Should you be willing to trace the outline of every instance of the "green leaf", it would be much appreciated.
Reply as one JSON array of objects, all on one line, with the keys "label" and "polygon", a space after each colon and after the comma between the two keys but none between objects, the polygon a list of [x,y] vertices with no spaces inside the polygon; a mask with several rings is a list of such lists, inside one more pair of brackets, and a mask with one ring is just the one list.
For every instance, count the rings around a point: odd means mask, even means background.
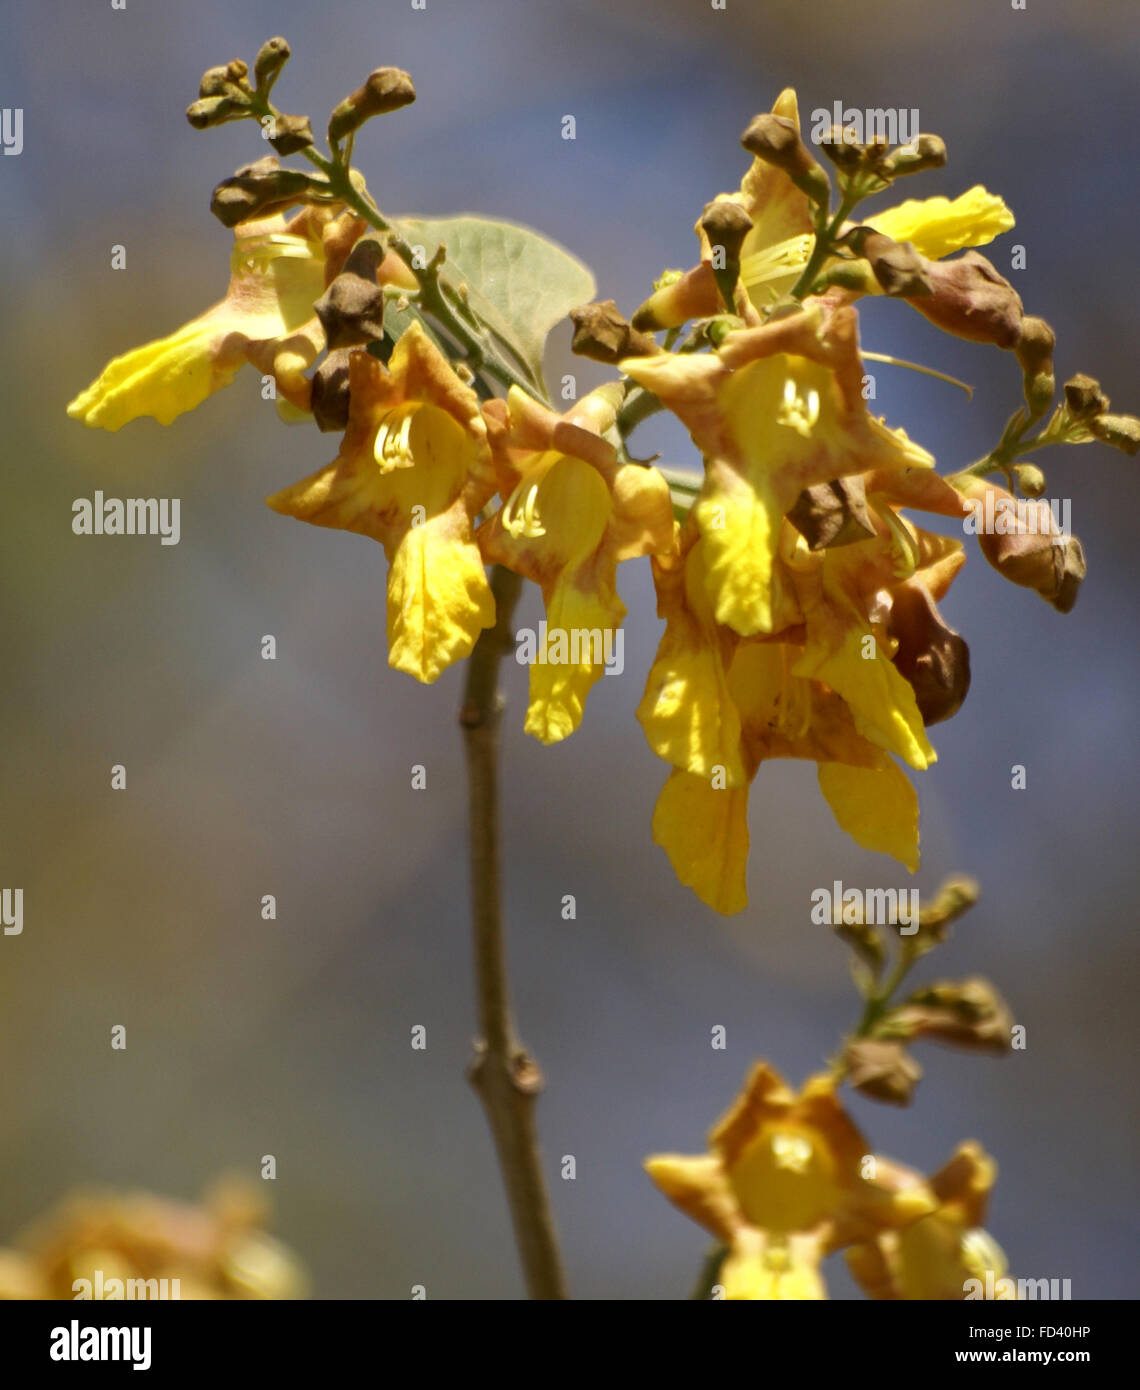
[{"label": "green leaf", "polygon": [[505,222],[468,216],[437,219],[400,219],[399,228],[410,244],[423,246],[428,260],[441,243],[447,248],[441,279],[454,288],[466,284],[468,306],[533,380],[541,387],[543,353],[548,333],[574,307],[591,299],[595,288],[593,276],[583,264],[558,245],[528,228]]}]

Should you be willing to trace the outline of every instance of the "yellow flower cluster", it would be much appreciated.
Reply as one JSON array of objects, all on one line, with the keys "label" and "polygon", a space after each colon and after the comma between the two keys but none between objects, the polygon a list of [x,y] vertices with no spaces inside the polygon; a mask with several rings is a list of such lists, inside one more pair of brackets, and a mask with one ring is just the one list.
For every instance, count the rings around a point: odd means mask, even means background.
[{"label": "yellow flower cluster", "polygon": [[149,1299],[193,1300],[294,1299],[307,1297],[308,1278],[293,1253],[263,1230],[267,1212],[254,1190],[243,1182],[230,1178],[216,1185],[197,1206],[145,1194],[75,1191],[20,1235],[12,1248],[0,1249],[0,1300]]},{"label": "yellow flower cluster", "polygon": [[757,1063],[740,1097],[710,1133],[706,1156],[658,1155],[645,1163],[653,1182],[680,1209],[714,1235],[726,1252],[713,1281],[721,1297],[731,1300],[813,1300],[827,1297],[820,1267],[825,1256],[845,1248],[848,1267],[866,1293],[874,1299],[964,1299],[972,1278],[997,1287],[1005,1274],[1004,1255],[982,1226],[997,1167],[974,1143],[962,1144],[946,1165],[930,1179],[867,1150],[866,1141],[840,1105],[832,1076],[815,1076],[795,1095],[767,1063]]}]

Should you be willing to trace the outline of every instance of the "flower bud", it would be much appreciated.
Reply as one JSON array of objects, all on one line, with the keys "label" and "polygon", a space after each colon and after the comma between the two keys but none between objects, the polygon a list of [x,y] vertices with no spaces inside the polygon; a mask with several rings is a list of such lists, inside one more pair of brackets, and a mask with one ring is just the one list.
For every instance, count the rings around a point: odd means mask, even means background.
[{"label": "flower bud", "polygon": [[795,504],[787,514],[787,519],[803,536],[812,551],[847,545],[873,537],[876,533],[867,510],[864,480],[862,475],[855,474],[807,488],[800,493]]},{"label": "flower bud", "polygon": [[298,153],[314,143],[309,117],[284,114],[275,117],[276,132],[269,141],[280,156],[287,156]]},{"label": "flower bud", "polygon": [[319,185],[312,177],[301,171],[280,168],[275,156],[267,156],[255,163],[237,170],[234,176],[221,182],[215,189],[211,201],[211,211],[223,225],[231,228],[255,216],[264,216],[306,199]]},{"label": "flower bud", "polygon": [[1088,567],[1078,538],[1061,533],[1047,501],[1018,502],[1004,489],[988,480],[971,479],[963,490],[980,518],[977,529],[980,548],[989,563],[1011,582],[1035,590],[1059,612],[1069,612],[1075,603]]},{"label": "flower bud", "polygon": [[313,306],[325,332],[327,345],[330,350],[363,345],[383,337],[384,292],[377,280],[377,273],[385,255],[385,250],[375,239],[367,238],[356,245],[341,271]]},{"label": "flower bud", "polygon": [[926,297],[932,293],[932,284],[927,268],[933,264],[918,254],[910,243],[899,243],[870,227],[857,227],[846,238],[857,255],[867,260],[883,292],[892,297]]},{"label": "flower bud", "polygon": [[823,168],[814,158],[803,143],[798,126],[791,118],[765,113],[755,117],[741,137],[743,147],[760,160],[781,170],[814,202],[826,206],[830,199],[830,182]]},{"label": "flower bud", "polygon": [[611,299],[581,306],[570,311],[569,316],[575,327],[571,347],[574,353],[608,364],[615,364],[628,357],[649,355],[659,350],[656,343],[650,338],[634,329],[616,308],[615,302]]},{"label": "flower bud", "polygon": [[1131,455],[1136,455],[1140,450],[1140,418],[1128,415],[1118,415],[1103,413],[1087,422],[1090,433],[1098,440],[1117,448]]},{"label": "flower bud", "polygon": [[980,888],[976,880],[965,876],[950,878],[943,884],[933,902],[920,908],[918,941],[925,944],[941,944],[947,939],[950,925],[976,905],[980,895]]},{"label": "flower bud", "polygon": [[699,224],[708,242],[712,268],[725,307],[732,313],[735,309],[736,289],[740,273],[740,249],[753,224],[746,210],[732,199],[718,199],[706,205]]},{"label": "flower bud", "polygon": [[899,177],[944,167],[947,161],[947,148],[941,137],[931,134],[919,134],[914,142],[896,149],[881,162],[879,168],[886,177]]},{"label": "flower bud", "polygon": [[870,1098],[896,1105],[908,1105],[913,1097],[913,1092],[923,1073],[921,1067],[899,1042],[868,1038],[855,1038],[847,1044],[844,1054],[848,1078],[852,1087]]},{"label": "flower bud", "polygon": [[200,130],[247,117],[250,113],[246,104],[224,96],[212,96],[197,100],[188,107],[186,113],[188,121],[194,129]]},{"label": "flower bud", "polygon": [[200,82],[199,97],[204,98],[222,96],[230,94],[229,89],[233,85],[230,80],[227,67],[223,65],[210,68],[206,70]]},{"label": "flower bud", "polygon": [[924,725],[928,726],[952,718],[965,700],[971,681],[969,650],[966,641],[943,621],[932,596],[922,583],[917,580],[898,585],[892,592],[892,604],[888,621],[889,635],[898,643],[892,662],[912,687]]},{"label": "flower bud", "polygon": [[921,1037],[978,1050],[1004,1052],[1010,1049],[1012,1020],[1008,1007],[988,980],[976,977],[959,982],[940,982],[914,994],[898,1009],[889,1013],[884,1032],[892,1037],[910,1039]]},{"label": "flower bud", "polygon": [[1037,316],[1024,316],[1021,321],[1020,335],[1014,350],[1016,358],[1028,377],[1044,371],[1051,373],[1055,346],[1055,333],[1047,322]]},{"label": "flower bud", "polygon": [[347,427],[350,401],[349,382],[350,372],[349,359],[353,349],[345,347],[330,351],[315,371],[312,381],[311,406],[314,418],[320,430],[324,432],[341,431]]},{"label": "flower bud", "polygon": [[1065,383],[1064,391],[1069,411],[1072,416],[1078,419],[1100,414],[1107,410],[1109,401],[1096,380],[1080,372]]},{"label": "flower bud", "polygon": [[328,130],[329,141],[338,141],[354,131],[367,120],[375,116],[396,110],[414,101],[416,95],[411,76],[406,72],[394,66],[375,69],[362,85],[342,101],[334,110],[330,118]]},{"label": "flower bud", "polygon": [[632,318],[632,327],[642,332],[651,332],[680,325],[691,319],[708,317],[716,314],[721,306],[716,278],[709,262],[702,262],[695,267],[663,284],[637,309]]},{"label": "flower bud", "polygon": [[972,249],[950,261],[932,261],[920,258],[932,291],[914,299],[914,307],[939,328],[969,341],[993,344],[1003,349],[1014,348],[1020,340],[1022,321],[1022,301],[1013,287],[984,256]]},{"label": "flower bud", "polygon": [[1012,466],[1020,488],[1027,497],[1037,498],[1043,495],[1046,487],[1046,479],[1042,470],[1030,461]]},{"label": "flower bud", "polygon": [[257,89],[262,94],[268,93],[281,70],[292,54],[290,46],[283,37],[274,37],[267,41],[257,53],[254,65],[254,73]]}]

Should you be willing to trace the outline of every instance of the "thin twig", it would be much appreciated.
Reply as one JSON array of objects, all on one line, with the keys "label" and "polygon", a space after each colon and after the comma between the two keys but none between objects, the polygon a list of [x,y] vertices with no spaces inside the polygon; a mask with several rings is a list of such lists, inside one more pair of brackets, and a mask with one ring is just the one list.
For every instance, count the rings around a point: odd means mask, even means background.
[{"label": "thin twig", "polygon": [[459,719],[463,729],[468,764],[475,974],[480,1035],[469,1077],[484,1106],[497,1151],[528,1291],[532,1299],[563,1299],[568,1296],[538,1147],[535,1104],[543,1083],[541,1069],[517,1039],[511,1014],[501,903],[499,850],[498,729],[502,700],[497,688],[500,660],[511,644],[511,618],[522,583],[518,575],[496,566],[491,576],[497,616],[495,626],[482,632],[469,659],[466,684]]}]

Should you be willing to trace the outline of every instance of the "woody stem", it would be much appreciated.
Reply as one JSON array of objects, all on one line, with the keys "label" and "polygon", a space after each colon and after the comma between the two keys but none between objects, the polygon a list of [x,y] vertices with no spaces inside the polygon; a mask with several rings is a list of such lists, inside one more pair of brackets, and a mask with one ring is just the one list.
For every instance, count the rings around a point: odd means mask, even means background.
[{"label": "woody stem", "polygon": [[522,586],[519,576],[498,566],[492,572],[492,589],[496,604],[496,624],[482,633],[470,655],[459,721],[463,730],[468,766],[473,932],[479,1035],[468,1076],[483,1104],[495,1144],[529,1296],[534,1299],[554,1300],[568,1297],[559,1249],[539,1152],[535,1108],[544,1081],[538,1063],[525,1051],[515,1032],[510,1002],[502,911],[499,843],[498,730],[503,700],[498,689],[499,662],[511,643],[511,618]]}]

